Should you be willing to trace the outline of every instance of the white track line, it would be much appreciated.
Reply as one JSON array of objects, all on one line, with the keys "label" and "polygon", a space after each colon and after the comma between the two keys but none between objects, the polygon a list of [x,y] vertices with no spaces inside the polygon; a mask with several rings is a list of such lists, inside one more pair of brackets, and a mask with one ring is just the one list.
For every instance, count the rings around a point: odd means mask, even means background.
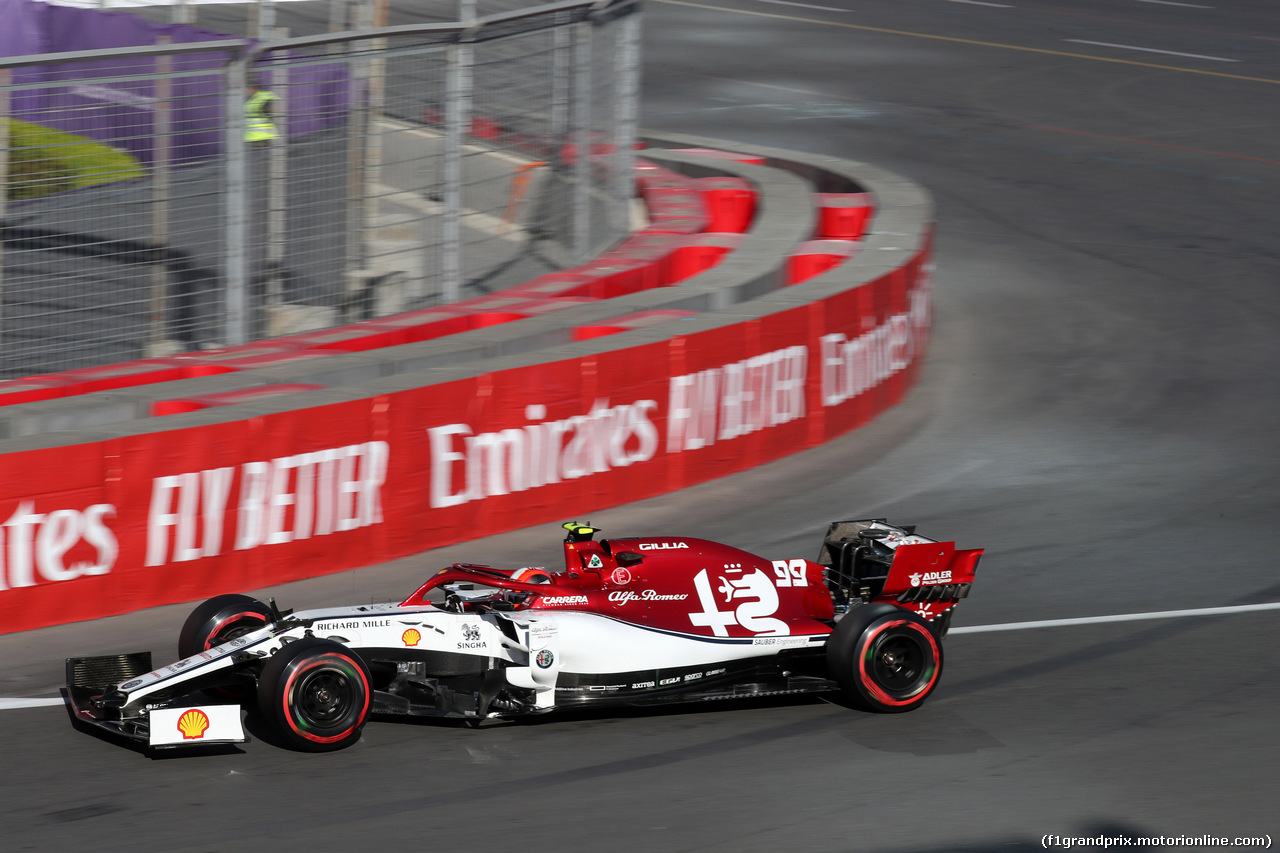
[{"label": "white track line", "polygon": [[1137,2],[1143,2],[1152,4],[1165,5],[1189,8],[1202,9],[1212,9],[1216,7],[1179,2],[1173,2],[1173,0],[1137,0]]},{"label": "white track line", "polygon": [[986,6],[998,8],[1014,8],[1012,5],[989,2],[983,2],[983,0],[948,0],[948,2],[965,3],[963,4]]},{"label": "white track line", "polygon": [[951,628],[948,635],[1019,630],[1050,627],[1060,627],[1187,617],[1230,615],[1241,613],[1276,610],[1280,610],[1280,601],[1272,603],[1139,613],[997,624]]},{"label": "white track line", "polygon": [[846,13],[851,11],[847,9],[810,4],[798,2],[791,2],[791,0],[756,0],[756,2],[818,10]]},{"label": "white track line", "polygon": [[1239,62],[1240,60],[1234,59],[1164,50],[1135,46],[1076,39],[1065,39],[1066,42],[1146,52],[1183,57],[1225,62]]},{"label": "white track line", "polygon": [[11,709],[17,709],[61,705],[66,704],[62,698],[0,698],[0,710]]}]

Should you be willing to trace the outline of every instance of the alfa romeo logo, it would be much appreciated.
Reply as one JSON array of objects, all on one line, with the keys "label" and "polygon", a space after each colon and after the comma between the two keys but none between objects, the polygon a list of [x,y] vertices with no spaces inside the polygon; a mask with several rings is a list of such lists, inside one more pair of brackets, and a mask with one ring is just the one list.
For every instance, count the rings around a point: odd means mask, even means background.
[{"label": "alfa romeo logo", "polygon": [[544,669],[550,668],[554,662],[554,655],[550,650],[544,649],[538,652],[535,659],[538,666]]}]

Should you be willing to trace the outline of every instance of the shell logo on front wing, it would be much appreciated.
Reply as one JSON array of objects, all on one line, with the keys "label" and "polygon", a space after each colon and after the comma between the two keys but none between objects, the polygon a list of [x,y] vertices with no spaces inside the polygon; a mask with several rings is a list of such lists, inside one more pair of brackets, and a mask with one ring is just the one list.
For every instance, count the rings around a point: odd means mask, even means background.
[{"label": "shell logo on front wing", "polygon": [[191,709],[181,715],[177,724],[177,729],[182,735],[184,740],[198,740],[203,738],[210,725],[209,717],[205,712],[199,709]]},{"label": "shell logo on front wing", "polygon": [[408,628],[402,635],[402,641],[406,647],[416,647],[421,640],[421,634],[416,628]]}]

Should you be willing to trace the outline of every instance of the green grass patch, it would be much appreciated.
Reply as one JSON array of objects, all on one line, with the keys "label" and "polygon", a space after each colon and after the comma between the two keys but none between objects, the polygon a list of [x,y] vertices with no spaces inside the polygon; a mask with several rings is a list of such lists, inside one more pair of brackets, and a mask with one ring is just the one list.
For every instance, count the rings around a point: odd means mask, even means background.
[{"label": "green grass patch", "polygon": [[81,136],[14,119],[8,119],[9,157],[7,180],[9,200],[22,200],[38,198],[68,190],[146,177],[146,170],[137,159],[127,153]]}]

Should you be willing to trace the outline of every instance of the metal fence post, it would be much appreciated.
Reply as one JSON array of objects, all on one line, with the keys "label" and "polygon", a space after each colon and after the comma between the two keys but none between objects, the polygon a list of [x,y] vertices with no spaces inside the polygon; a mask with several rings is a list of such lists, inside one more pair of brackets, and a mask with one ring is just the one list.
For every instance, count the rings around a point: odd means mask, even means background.
[{"label": "metal fence post", "polygon": [[247,182],[244,105],[247,80],[247,57],[241,53],[228,65],[226,71],[225,111],[226,123],[223,145],[226,175],[226,190],[224,214],[224,249],[226,261],[225,318],[225,345],[240,345],[247,341],[248,243],[248,221],[249,195]]},{"label": "metal fence post", "polygon": [[[284,216],[286,167],[284,125],[288,112],[287,103],[287,69],[279,76],[272,67],[276,56],[273,52],[268,67],[262,70],[246,69],[251,78],[256,74],[263,78],[256,81],[259,87],[276,95],[270,118],[278,136],[269,140],[266,147],[266,248],[263,273],[265,277],[264,319],[256,326],[264,329],[268,337],[278,333],[279,318],[275,313],[283,300]],[[280,36],[277,32],[274,0],[258,0],[255,37],[261,42],[266,43]],[[277,88],[281,82],[286,84],[280,88],[286,92],[286,98],[282,98]],[[252,181],[261,185],[259,176],[251,176]],[[251,190],[248,198],[253,199],[254,195]]]},{"label": "metal fence post", "polygon": [[[10,111],[10,93],[8,88],[11,82],[12,70],[0,68],[0,224],[4,221],[7,205],[9,169],[10,135],[9,115]],[[5,249],[5,240],[0,236],[0,323],[3,319],[3,296]],[[4,343],[2,331],[0,331],[0,344]]]},{"label": "metal fence post", "polygon": [[190,4],[190,0],[177,0],[171,8],[171,23],[180,24],[193,24],[197,21],[194,7]]},{"label": "metal fence post", "polygon": [[276,13],[274,0],[254,0],[247,10],[247,27],[246,32],[262,41],[269,41],[275,27]]},{"label": "metal fence post", "polygon": [[615,92],[614,153],[612,161],[614,184],[612,188],[615,215],[614,232],[624,232],[630,228],[630,201],[632,190],[635,155],[633,145],[637,135],[640,92],[640,55],[641,25],[640,15],[633,12],[615,24],[617,45],[615,56]]},{"label": "metal fence post", "polygon": [[[387,39],[373,39],[369,45],[375,58],[368,60],[368,87],[369,109],[366,128],[364,179],[362,206],[363,210],[362,229],[368,241],[376,235],[380,212],[380,187],[382,180],[383,154],[383,112],[385,105],[386,71],[387,65],[385,55]],[[385,28],[388,22],[389,10],[389,0],[375,0],[371,10],[373,28]],[[370,310],[374,309],[371,299],[369,303]]]},{"label": "metal fence post", "polygon": [[569,113],[572,61],[572,33],[569,27],[561,26],[554,29],[554,36],[550,125],[551,137],[558,145],[562,144],[569,125]]},{"label": "metal fence post", "polygon": [[276,27],[276,13],[274,0],[258,0],[259,11],[257,24],[258,38],[263,41],[270,40]]},{"label": "metal fence post", "polygon": [[[163,55],[156,58],[157,78],[154,85],[152,189],[152,242],[158,252],[168,252],[169,229],[172,127],[171,81],[169,77],[173,65],[171,56]],[[165,354],[168,277],[168,265],[157,258],[151,268],[151,285],[150,326],[146,356],[153,357]],[[158,45],[171,44],[171,35],[162,35],[155,40]]]},{"label": "metal fence post", "polygon": [[[353,57],[351,61],[350,92],[350,113],[347,126],[346,273],[344,285],[344,302],[355,304],[366,283],[367,236],[364,232],[365,222],[364,196],[366,191],[365,171],[367,167],[366,155],[370,125],[369,59],[363,57]],[[368,29],[372,22],[372,7],[365,2],[357,10],[356,29]],[[347,43],[348,55],[359,52],[362,42],[353,41]]]},{"label": "metal fence post", "polygon": [[[266,324],[268,335],[283,333],[277,327],[281,321],[280,316],[273,316],[273,311],[285,301],[284,286],[284,263],[286,236],[287,174],[288,170],[287,155],[289,104],[289,71],[286,67],[280,70],[270,69],[263,73],[270,75],[261,86],[276,95],[271,118],[278,135],[268,145],[267,184],[267,248],[265,260],[267,317]],[[277,27],[273,35],[277,38],[287,37],[287,28]],[[267,34],[261,32],[260,37],[265,41]],[[278,58],[274,52],[271,59]]]},{"label": "metal fence post", "polygon": [[472,87],[473,47],[460,40],[466,37],[465,31],[457,42],[447,49],[446,102],[445,107],[444,190],[442,265],[442,302],[449,303],[458,301],[461,283],[461,253],[462,163],[464,137],[468,128]]},{"label": "metal fence post", "polygon": [[[328,19],[328,32],[333,33],[339,32],[348,28],[349,10],[348,0],[329,0]],[[330,54],[337,54],[342,52],[344,48],[342,44],[335,42],[326,46],[326,52]]]},{"label": "metal fence post", "polygon": [[574,263],[586,261],[591,241],[590,192],[591,102],[591,52],[594,25],[590,20],[574,25],[571,113],[571,130],[574,154],[571,211],[571,247]]}]

